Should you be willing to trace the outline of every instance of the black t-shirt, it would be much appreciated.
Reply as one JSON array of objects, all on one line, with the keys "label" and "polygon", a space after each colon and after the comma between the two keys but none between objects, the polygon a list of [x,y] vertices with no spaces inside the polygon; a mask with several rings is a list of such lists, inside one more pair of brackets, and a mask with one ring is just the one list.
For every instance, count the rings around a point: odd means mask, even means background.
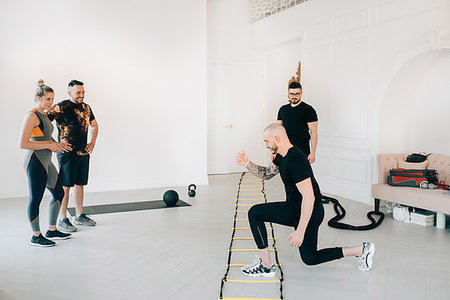
[{"label": "black t-shirt", "polygon": [[[89,105],[83,102],[79,104],[69,100],[64,100],[53,107],[47,114],[50,121],[56,120],[57,125],[59,132],[59,141],[66,139],[71,144],[73,149],[72,152],[76,152],[79,154],[87,154],[86,150],[89,125],[95,118],[95,117]],[[55,110],[55,106],[59,106],[60,111],[58,112]]]},{"label": "black t-shirt", "polygon": [[309,145],[310,137],[308,125],[307,123],[318,121],[317,114],[313,107],[302,101],[299,105],[293,107],[289,104],[283,105],[279,110],[277,120],[281,120],[289,138],[290,142],[294,145],[298,146],[307,156],[310,154],[310,147]]},{"label": "black t-shirt", "polygon": [[311,166],[306,156],[297,146],[294,146],[289,149],[285,157],[278,154],[273,161],[274,164],[278,166],[281,178],[285,186],[286,197],[286,201],[293,201],[296,205],[301,206],[302,196],[295,184],[311,177],[311,180],[315,197],[315,205],[321,205],[322,196],[317,181],[315,180]]}]

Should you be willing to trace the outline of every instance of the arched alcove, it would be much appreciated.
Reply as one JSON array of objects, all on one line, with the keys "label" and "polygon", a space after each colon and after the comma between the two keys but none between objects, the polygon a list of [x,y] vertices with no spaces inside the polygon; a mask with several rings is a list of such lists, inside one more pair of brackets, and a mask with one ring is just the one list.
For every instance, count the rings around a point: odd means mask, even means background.
[{"label": "arched alcove", "polygon": [[380,113],[379,139],[379,152],[383,153],[392,152],[430,152],[450,154],[450,139],[448,139],[450,126],[450,49],[441,49],[439,50],[428,50],[414,57],[405,63],[394,75],[386,91]]}]

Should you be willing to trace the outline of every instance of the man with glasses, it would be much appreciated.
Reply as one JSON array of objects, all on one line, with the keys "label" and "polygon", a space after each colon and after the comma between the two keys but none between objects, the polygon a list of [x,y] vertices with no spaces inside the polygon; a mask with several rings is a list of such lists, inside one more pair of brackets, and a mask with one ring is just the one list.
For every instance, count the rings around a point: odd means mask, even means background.
[{"label": "man with glasses", "polygon": [[[315,154],[318,140],[317,131],[318,121],[317,114],[314,108],[301,100],[302,94],[302,87],[300,83],[296,82],[293,82],[289,84],[288,90],[289,104],[283,105],[279,110],[277,120],[285,128],[290,141],[294,145],[298,146],[306,155],[310,164],[314,163],[315,159]],[[311,141],[311,148],[310,145],[310,139]]]}]

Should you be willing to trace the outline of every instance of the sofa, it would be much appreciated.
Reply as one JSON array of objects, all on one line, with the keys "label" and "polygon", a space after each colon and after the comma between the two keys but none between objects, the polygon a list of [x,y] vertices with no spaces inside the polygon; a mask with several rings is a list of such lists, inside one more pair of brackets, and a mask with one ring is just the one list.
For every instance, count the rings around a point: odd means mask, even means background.
[{"label": "sofa", "polygon": [[[378,183],[372,185],[372,196],[374,200],[375,211],[379,211],[380,204],[380,200],[383,200],[400,204],[432,211],[437,213],[436,218],[436,227],[441,228],[445,228],[445,215],[450,213],[450,191],[445,191],[441,189],[425,189],[413,187],[395,187],[387,184],[387,178],[389,174],[389,170],[399,168],[399,164],[402,165],[409,154],[407,153],[383,153],[377,155],[378,175]],[[438,174],[438,180],[450,186],[450,156],[435,154],[430,154],[427,159],[427,164],[426,169],[435,169]]]}]

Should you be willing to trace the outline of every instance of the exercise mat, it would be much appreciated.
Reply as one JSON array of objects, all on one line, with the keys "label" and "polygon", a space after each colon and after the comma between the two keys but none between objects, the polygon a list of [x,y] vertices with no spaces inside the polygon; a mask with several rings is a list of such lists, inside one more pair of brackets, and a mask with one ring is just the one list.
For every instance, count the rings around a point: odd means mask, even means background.
[{"label": "exercise mat", "polygon": [[[191,205],[179,199],[176,206],[170,207],[165,204],[163,200],[154,200],[152,201],[145,201],[135,202],[121,203],[100,205],[88,206],[83,207],[83,213],[90,215],[101,214],[114,213],[134,211],[147,210],[151,209],[172,208],[188,206],[192,206]],[[68,210],[71,216],[75,216],[75,208],[71,206]]]}]

